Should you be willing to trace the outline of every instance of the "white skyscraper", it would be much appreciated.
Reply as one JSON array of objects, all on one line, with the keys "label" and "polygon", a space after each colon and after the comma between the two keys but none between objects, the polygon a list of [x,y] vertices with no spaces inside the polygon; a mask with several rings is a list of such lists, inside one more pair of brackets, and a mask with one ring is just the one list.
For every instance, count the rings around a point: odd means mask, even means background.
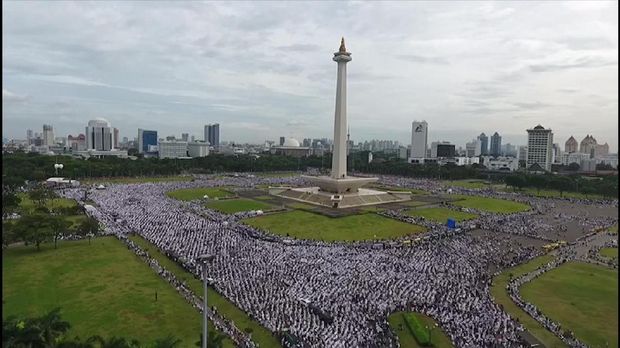
[{"label": "white skyscraper", "polygon": [[527,153],[526,168],[530,168],[532,165],[537,164],[543,169],[547,171],[551,171],[551,166],[553,159],[553,134],[551,129],[546,129],[538,124],[535,128],[527,130],[528,134],[528,140]]},{"label": "white skyscraper", "polygon": [[114,142],[114,133],[112,128],[109,122],[102,118],[97,118],[88,122],[88,126],[86,128],[86,141],[88,150],[109,151],[113,148]]},{"label": "white skyscraper", "polygon": [[428,125],[426,121],[418,122],[420,121],[413,121],[412,124],[411,152],[411,158],[417,158],[419,159],[427,157],[428,139]]}]

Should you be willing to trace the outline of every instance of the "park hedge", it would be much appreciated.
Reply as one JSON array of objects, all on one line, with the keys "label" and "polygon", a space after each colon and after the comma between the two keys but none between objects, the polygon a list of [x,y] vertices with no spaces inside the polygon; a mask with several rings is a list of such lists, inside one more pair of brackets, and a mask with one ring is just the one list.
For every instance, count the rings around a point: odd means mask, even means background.
[{"label": "park hedge", "polygon": [[430,336],[424,325],[417,316],[413,313],[407,313],[403,315],[404,319],[407,327],[418,343],[422,346],[427,347],[431,346]]}]

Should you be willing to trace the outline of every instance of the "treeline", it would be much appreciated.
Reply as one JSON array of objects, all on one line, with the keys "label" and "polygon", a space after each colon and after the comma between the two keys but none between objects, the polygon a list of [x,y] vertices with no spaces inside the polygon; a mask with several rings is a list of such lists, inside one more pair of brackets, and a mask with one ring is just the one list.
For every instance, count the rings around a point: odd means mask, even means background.
[{"label": "treeline", "polygon": [[566,192],[574,192],[586,195],[599,195],[605,197],[613,198],[618,198],[618,176],[595,177],[589,178],[578,175],[554,175],[550,174],[540,175],[530,175],[523,173],[519,173],[508,176],[504,179],[507,186],[511,187],[515,190],[520,190],[524,188],[535,188],[540,194],[540,190],[555,190],[559,191],[561,196]]},{"label": "treeline", "polygon": [[[115,336],[107,338],[95,335],[83,340],[78,337],[70,338],[66,337],[71,327],[70,323],[61,318],[60,308],[56,308],[39,317],[19,318],[12,316],[3,319],[2,338],[2,347],[12,348],[33,347],[60,348],[106,348],[110,347],[119,348],[174,348],[184,346],[192,346],[191,343],[183,342],[173,336],[167,336],[156,340],[150,345],[141,344],[138,340]],[[215,348],[221,348],[225,336],[210,330],[206,345]],[[202,333],[199,340],[192,345],[199,347],[202,345]]]}]

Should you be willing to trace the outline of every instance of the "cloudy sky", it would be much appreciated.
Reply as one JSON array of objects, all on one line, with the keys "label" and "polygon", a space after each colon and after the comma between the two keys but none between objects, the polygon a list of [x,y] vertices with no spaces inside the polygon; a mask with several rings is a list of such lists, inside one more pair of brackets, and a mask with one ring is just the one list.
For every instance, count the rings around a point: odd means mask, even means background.
[{"label": "cloudy sky", "polygon": [[58,136],[83,132],[88,119],[103,117],[120,129],[121,136],[137,137],[137,128],[157,129],[162,137],[187,132],[201,138],[203,124],[220,122],[222,140],[258,143],[281,136],[304,137],[332,137],[336,76],[336,63],[331,60],[343,35],[354,60],[348,64],[348,116],[353,140],[391,139],[409,143],[412,120],[426,120],[429,124],[429,141],[448,140],[462,146],[477,134],[499,132],[507,143],[525,144],[527,129],[539,124],[553,129],[555,141],[563,144],[570,134],[581,140],[588,133],[618,151],[618,2],[530,2],[253,2],[58,2],[21,2],[3,1],[2,62],[3,137],[24,138],[26,127],[40,132],[43,123],[52,123]]}]

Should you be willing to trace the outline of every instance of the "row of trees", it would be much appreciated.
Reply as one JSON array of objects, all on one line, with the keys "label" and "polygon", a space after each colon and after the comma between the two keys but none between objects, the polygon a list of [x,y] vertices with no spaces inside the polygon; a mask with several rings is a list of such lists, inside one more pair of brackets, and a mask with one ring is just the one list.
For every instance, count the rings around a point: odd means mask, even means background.
[{"label": "row of trees", "polygon": [[[41,316],[21,319],[14,316],[3,319],[2,332],[2,347],[11,348],[128,348],[148,347],[153,348],[174,348],[181,347],[182,341],[172,336],[156,339],[152,345],[142,345],[138,340],[119,337],[104,338],[97,335],[92,336],[85,340],[76,337],[72,339],[65,337],[71,327],[70,323],[61,319],[60,308],[56,308]],[[225,337],[219,333],[210,331],[207,343],[209,347],[220,348]],[[200,347],[202,343],[202,334],[199,339],[194,345]]]},{"label": "row of trees", "polygon": [[[52,241],[57,249],[57,241],[65,234],[71,230],[72,223],[66,217],[84,213],[79,206],[69,207],[60,207],[48,206],[47,202],[55,198],[54,192],[42,185],[37,185],[26,194],[34,203],[34,207],[26,210],[22,205],[21,199],[17,191],[7,186],[3,187],[3,202],[2,211],[3,215],[2,228],[2,243],[5,247],[13,243],[22,242],[28,245],[34,245],[39,251],[41,243]],[[84,216],[84,218],[72,232],[80,237],[88,237],[90,242],[90,238],[98,234],[100,230],[100,224],[94,217]],[[14,213],[20,213],[18,218],[7,218]]]},{"label": "row of trees", "polygon": [[618,197],[618,176],[611,176],[595,178],[587,178],[577,175],[566,176],[546,174],[547,175],[531,175],[520,173],[507,176],[505,180],[506,185],[511,187],[515,190],[520,190],[524,188],[535,188],[539,194],[541,190],[558,190],[561,197],[567,192],[575,192],[587,195],[598,195],[611,198]]}]

